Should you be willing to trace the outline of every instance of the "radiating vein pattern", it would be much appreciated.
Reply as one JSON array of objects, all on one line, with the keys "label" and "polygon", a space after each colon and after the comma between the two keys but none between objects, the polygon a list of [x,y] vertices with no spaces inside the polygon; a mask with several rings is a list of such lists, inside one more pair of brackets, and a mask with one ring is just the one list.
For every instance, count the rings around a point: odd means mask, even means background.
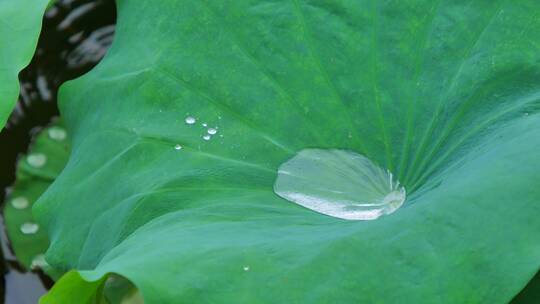
[{"label": "radiating vein pattern", "polygon": [[[539,242],[534,231],[540,231],[538,174],[540,141],[540,2],[534,0],[500,1],[403,0],[397,1],[351,0],[314,0],[132,1],[120,0],[116,41],[102,63],[90,73],[65,85],[60,93],[61,108],[74,142],[70,163],[34,208],[52,237],[47,259],[61,269],[87,269],[94,280],[109,272],[120,273],[139,285],[148,303],[201,302],[201,290],[207,302],[271,303],[310,302],[362,303],[370,301],[420,303],[507,302],[539,265]],[[478,279],[479,270],[486,274],[486,282]],[[160,273],[158,278],[147,279],[150,272]],[[513,229],[500,229],[501,221]]]}]

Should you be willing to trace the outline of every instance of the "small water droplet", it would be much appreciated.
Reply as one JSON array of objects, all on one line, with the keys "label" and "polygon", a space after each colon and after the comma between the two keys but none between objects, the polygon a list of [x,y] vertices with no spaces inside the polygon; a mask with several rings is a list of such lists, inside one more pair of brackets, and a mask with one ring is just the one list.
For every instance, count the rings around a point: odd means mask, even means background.
[{"label": "small water droplet", "polygon": [[327,150],[317,149],[307,149],[299,152],[291,159],[282,164],[279,168],[277,178],[274,185],[274,192],[282,198],[322,214],[348,220],[373,220],[383,215],[389,214],[401,207],[406,198],[406,191],[388,170],[382,169],[366,157],[351,151],[331,149]]},{"label": "small water droplet", "polygon": [[208,126],[207,123],[203,123],[202,125],[203,127],[207,127]]},{"label": "small water droplet", "polygon": [[250,269],[250,267],[246,265],[247,266],[243,266],[243,270],[245,271],[249,271]]},{"label": "small water droplet", "polygon": [[31,266],[30,265],[31,270],[35,270],[47,268],[49,265],[46,260],[44,254],[38,254],[32,259]]},{"label": "small water droplet", "polygon": [[20,231],[24,234],[35,234],[39,229],[39,225],[35,223],[31,222],[25,222],[27,223],[23,223],[20,227]]},{"label": "small water droplet", "polygon": [[11,203],[14,208],[19,209],[24,209],[28,207],[29,206],[29,202],[27,198],[20,196],[22,197],[17,197],[13,199],[12,199]]},{"label": "small water droplet", "polygon": [[213,135],[217,133],[217,129],[215,128],[209,128],[207,131],[208,134]]},{"label": "small water droplet", "polygon": [[525,114],[524,112],[524,116],[528,116],[529,114],[527,111]]},{"label": "small water droplet", "polygon": [[58,141],[62,141],[66,139],[67,135],[66,131],[62,128],[58,127],[51,127],[48,131],[48,136],[52,139]]},{"label": "small water droplet", "polygon": [[182,148],[183,147],[179,144],[176,144],[174,148],[176,149],[174,150],[181,150]]},{"label": "small water droplet", "polygon": [[41,153],[33,153],[27,156],[27,160],[28,164],[32,166],[32,167],[39,168],[43,167],[46,163],[47,161],[47,156]]},{"label": "small water droplet", "polygon": [[197,119],[191,116],[189,116],[185,118],[185,119],[186,124],[193,125],[191,124],[195,124],[196,120]]},{"label": "small water droplet", "polygon": [[209,135],[205,135],[204,134],[203,139],[207,141],[211,139],[211,136]]}]

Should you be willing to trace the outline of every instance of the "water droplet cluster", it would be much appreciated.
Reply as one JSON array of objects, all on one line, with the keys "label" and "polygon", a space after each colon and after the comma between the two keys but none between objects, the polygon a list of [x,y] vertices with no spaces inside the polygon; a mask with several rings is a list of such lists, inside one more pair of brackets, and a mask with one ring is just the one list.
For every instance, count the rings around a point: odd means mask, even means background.
[{"label": "water droplet cluster", "polygon": [[[23,237],[27,238],[31,237],[35,235],[39,232],[40,228],[39,224],[30,219],[23,223],[19,227],[19,231],[24,235]],[[21,210],[21,211],[27,209],[31,206],[30,200],[24,196],[17,196],[11,199],[11,205],[14,209]],[[46,269],[49,265],[45,259],[45,254],[39,253],[32,259],[30,267],[31,270]],[[29,214],[29,211],[25,211]]]},{"label": "water droplet cluster", "polygon": [[[10,199],[10,204],[12,208],[18,210],[15,212],[20,212],[24,211],[27,217],[24,222],[17,223],[19,232],[23,238],[37,237],[36,236],[40,230],[40,225],[33,220],[30,211],[28,210],[32,205],[32,204],[29,198],[25,196],[19,195],[20,196],[15,196]],[[40,169],[47,165],[48,161],[48,158],[46,154],[39,152],[34,152],[27,155],[25,159],[26,164],[35,169]],[[67,133],[65,129],[59,126],[52,126],[46,130],[46,134],[51,141],[62,142],[67,139]],[[30,267],[33,270],[42,269],[48,267],[48,264],[45,259],[45,255],[42,253],[38,253],[32,260]]]},{"label": "water droplet cluster", "polygon": [[[16,209],[21,210],[28,208],[30,206],[30,202],[29,201],[26,197],[22,196],[19,196],[12,199],[11,202],[12,207]],[[39,225],[31,221],[23,223],[20,227],[20,231],[24,234],[36,234],[39,229]]]},{"label": "water droplet cluster", "polygon": [[[208,127],[208,122],[207,124],[206,122],[201,124],[205,129],[205,134],[202,135],[202,139],[206,141],[210,141],[214,135],[218,134],[218,127]],[[189,125],[195,125],[198,119],[192,116],[187,116],[185,119],[185,123]],[[221,116],[219,116],[220,121],[221,120]]]}]

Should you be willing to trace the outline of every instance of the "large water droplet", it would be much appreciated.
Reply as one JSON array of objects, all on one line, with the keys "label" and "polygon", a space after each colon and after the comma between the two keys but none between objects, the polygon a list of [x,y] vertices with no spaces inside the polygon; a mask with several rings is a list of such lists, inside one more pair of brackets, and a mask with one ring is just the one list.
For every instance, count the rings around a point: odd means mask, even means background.
[{"label": "large water droplet", "polygon": [[185,118],[186,125],[187,124],[191,125],[194,124],[196,122],[196,118],[192,117],[193,116],[189,116]]},{"label": "large water droplet", "polygon": [[213,128],[209,128],[207,131],[208,134],[213,135],[217,133],[217,129]]},{"label": "large water droplet", "polygon": [[209,141],[211,138],[211,136],[209,135],[203,135],[202,138],[207,141]]},{"label": "large water droplet", "polygon": [[47,156],[41,153],[33,153],[27,156],[27,160],[28,164],[32,166],[32,167],[39,168],[43,167],[46,163],[47,161]]},{"label": "large water droplet", "polygon": [[290,201],[320,213],[338,218],[350,220],[373,220],[383,215],[392,213],[402,205],[406,197],[405,189],[393,177],[392,173],[379,167],[366,157],[351,151],[339,150],[306,149],[301,151],[291,159],[287,161],[280,166],[274,188],[275,193]]},{"label": "large water droplet", "polygon": [[11,203],[14,208],[19,209],[24,209],[28,207],[29,206],[29,202],[27,198],[20,196],[22,197],[17,197],[13,199],[12,199]]},{"label": "large water droplet", "polygon": [[39,225],[35,223],[31,222],[25,222],[27,223],[23,223],[20,227],[20,231],[24,234],[35,234],[39,229]]},{"label": "large water droplet", "polygon": [[177,144],[174,146],[175,150],[181,150],[182,148],[183,147],[179,144]]}]

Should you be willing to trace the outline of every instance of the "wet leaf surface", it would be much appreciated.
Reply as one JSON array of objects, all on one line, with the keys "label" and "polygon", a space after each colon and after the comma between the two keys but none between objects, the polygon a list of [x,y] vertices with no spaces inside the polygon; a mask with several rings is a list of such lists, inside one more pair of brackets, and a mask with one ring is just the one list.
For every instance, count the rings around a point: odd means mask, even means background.
[{"label": "wet leaf surface", "polygon": [[[68,165],[36,207],[37,214],[50,233],[52,246],[46,255],[56,268],[80,270],[80,274],[61,279],[44,302],[53,303],[81,291],[97,290],[108,272],[127,277],[140,289],[147,303],[202,302],[238,303],[313,302],[506,303],[512,299],[539,268],[540,191],[536,184],[540,170],[540,116],[538,112],[540,64],[539,2],[533,1],[505,2],[403,1],[388,3],[340,0],[336,2],[310,1],[177,1],[147,3],[119,1],[119,24],[116,40],[102,63],[89,74],[64,86],[60,93],[61,109],[75,144]],[[302,149],[311,148],[353,150],[394,173],[407,190],[407,200],[400,210],[372,222],[351,222],[324,216],[282,199],[272,191],[279,166]],[[208,134],[209,127],[219,130],[215,135]],[[196,123],[185,123],[192,116]]]}]

